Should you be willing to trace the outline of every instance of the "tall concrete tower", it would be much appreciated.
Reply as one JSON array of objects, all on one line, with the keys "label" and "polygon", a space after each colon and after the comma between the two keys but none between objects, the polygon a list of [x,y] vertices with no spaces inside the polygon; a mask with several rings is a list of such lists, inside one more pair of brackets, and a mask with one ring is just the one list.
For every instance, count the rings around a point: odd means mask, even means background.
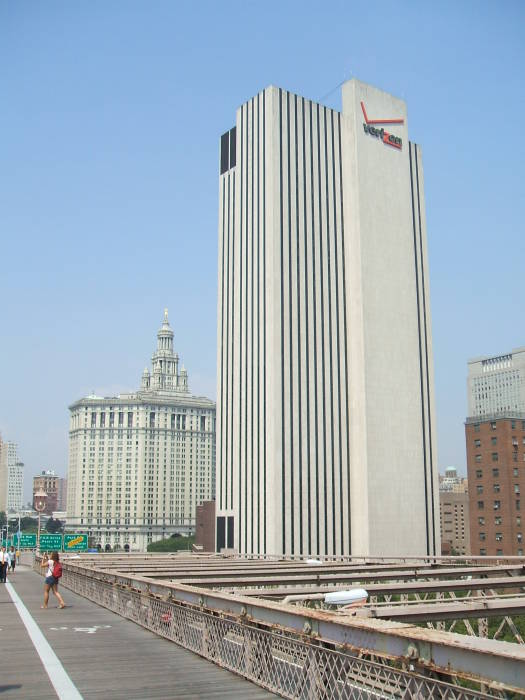
[{"label": "tall concrete tower", "polygon": [[235,547],[239,552],[299,555],[409,555],[440,553],[431,331],[421,149],[408,141],[406,103],[355,79],[343,85],[341,113],[276,87],[269,87],[238,108],[235,126],[221,137],[219,232],[217,459],[217,547]]}]

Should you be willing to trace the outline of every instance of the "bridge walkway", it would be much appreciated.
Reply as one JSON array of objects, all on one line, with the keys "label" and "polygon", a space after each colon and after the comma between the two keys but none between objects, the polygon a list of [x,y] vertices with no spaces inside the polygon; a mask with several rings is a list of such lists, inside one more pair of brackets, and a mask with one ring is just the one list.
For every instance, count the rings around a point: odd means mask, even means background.
[{"label": "bridge walkway", "polygon": [[66,603],[66,609],[58,609],[56,598],[51,594],[48,610],[41,609],[43,597],[43,578],[22,564],[8,579],[8,585],[0,584],[0,694],[3,699],[34,700],[129,700],[163,699],[194,700],[201,698],[212,700],[262,700],[276,696],[178,646],[62,587],[61,591]]}]

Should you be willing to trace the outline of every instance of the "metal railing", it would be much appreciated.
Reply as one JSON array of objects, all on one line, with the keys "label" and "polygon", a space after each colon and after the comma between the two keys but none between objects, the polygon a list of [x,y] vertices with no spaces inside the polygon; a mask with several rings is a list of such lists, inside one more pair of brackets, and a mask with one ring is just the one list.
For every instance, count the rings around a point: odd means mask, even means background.
[{"label": "metal railing", "polygon": [[342,647],[330,641],[252,619],[241,619],[226,612],[195,605],[170,597],[160,596],[148,591],[136,590],[118,583],[101,580],[98,576],[69,568],[66,563],[62,581],[67,588],[181,646],[283,697],[304,700],[359,700],[367,698],[382,698],[468,700],[479,698],[508,697],[502,688],[482,692],[417,673],[411,668],[409,663],[391,656],[378,654],[346,644]]}]

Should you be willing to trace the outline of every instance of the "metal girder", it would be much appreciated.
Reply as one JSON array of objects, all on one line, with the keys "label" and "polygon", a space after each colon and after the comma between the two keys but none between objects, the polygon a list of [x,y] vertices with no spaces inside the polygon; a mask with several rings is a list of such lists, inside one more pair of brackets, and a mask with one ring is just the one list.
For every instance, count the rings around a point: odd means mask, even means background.
[{"label": "metal girder", "polygon": [[[501,577],[470,579],[463,578],[443,581],[419,581],[413,582],[368,584],[366,588],[370,595],[394,595],[404,593],[429,593],[436,592],[477,590],[507,588],[516,588],[525,587],[525,576],[499,576]],[[316,586],[309,586],[278,588],[229,589],[229,592],[250,596],[278,599],[290,595],[297,595],[315,593],[320,591],[327,592],[341,589],[342,585],[327,585],[322,587]]]},{"label": "metal girder", "polygon": [[420,603],[405,605],[389,605],[377,606],[371,605],[359,614],[368,614],[375,618],[393,620],[404,622],[422,622],[432,620],[439,620],[490,617],[512,615],[525,615],[525,597],[517,598],[496,598],[480,597],[444,602],[440,601],[429,604]]},{"label": "metal girder", "polygon": [[[315,584],[359,581],[361,583],[390,580],[438,579],[479,574],[487,575],[502,574],[510,571],[520,575],[525,573],[524,566],[510,566],[508,567],[471,567],[460,569],[416,569],[402,570],[394,572],[386,571],[369,572],[361,570],[356,572],[346,573],[320,573],[313,566],[308,570],[295,574],[291,574],[287,571],[277,574],[268,574],[264,579],[264,585],[291,585],[301,583]],[[200,585],[205,586],[238,588],[243,585],[250,586],[260,583],[261,578],[248,575],[239,578],[239,575],[218,576],[212,577],[200,576],[196,571],[193,576],[176,578],[176,580],[187,585]]]},{"label": "metal girder", "polygon": [[157,581],[141,575],[129,575],[108,570],[90,568],[68,561],[66,566],[79,575],[115,586],[193,605],[201,609],[230,616],[234,619],[260,623],[315,638],[329,640],[343,647],[347,645],[374,653],[383,654],[438,671],[448,674],[455,671],[460,674],[472,675],[519,689],[525,687],[525,648],[515,644],[420,628],[393,621],[343,616],[333,612],[283,605],[272,601],[258,600],[240,595],[233,595],[200,587]]}]

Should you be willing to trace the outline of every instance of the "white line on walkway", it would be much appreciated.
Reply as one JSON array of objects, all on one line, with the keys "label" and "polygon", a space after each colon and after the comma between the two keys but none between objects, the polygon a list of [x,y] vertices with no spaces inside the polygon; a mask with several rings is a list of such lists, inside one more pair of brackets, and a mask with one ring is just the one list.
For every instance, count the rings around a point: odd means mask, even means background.
[{"label": "white line on walkway", "polygon": [[33,644],[41,660],[45,670],[58,696],[59,700],[83,700],[81,695],[65,670],[55,653],[26,607],[10,583],[6,583],[5,586],[10,595],[27,630]]}]

